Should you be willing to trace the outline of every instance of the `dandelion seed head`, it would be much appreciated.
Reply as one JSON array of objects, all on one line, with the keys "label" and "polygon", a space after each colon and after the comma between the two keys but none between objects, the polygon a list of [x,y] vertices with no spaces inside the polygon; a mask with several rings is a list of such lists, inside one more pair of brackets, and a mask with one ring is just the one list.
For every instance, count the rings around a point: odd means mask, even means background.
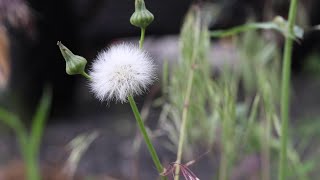
[{"label": "dandelion seed head", "polygon": [[104,101],[109,101],[114,100],[122,102],[126,102],[129,95],[141,95],[147,88],[155,79],[155,67],[153,61],[147,53],[140,49],[136,46],[129,44],[124,43],[112,46],[98,54],[97,58],[94,60],[92,68],[90,74],[92,80],[90,84],[92,91],[99,100]]}]

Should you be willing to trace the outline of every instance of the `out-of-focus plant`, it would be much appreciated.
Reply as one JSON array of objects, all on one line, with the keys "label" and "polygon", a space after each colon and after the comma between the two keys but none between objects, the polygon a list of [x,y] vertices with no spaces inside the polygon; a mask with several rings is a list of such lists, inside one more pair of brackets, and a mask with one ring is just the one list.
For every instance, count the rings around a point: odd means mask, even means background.
[{"label": "out-of-focus plant", "polygon": [[262,29],[267,30],[274,30],[279,32],[286,37],[292,39],[299,40],[297,39],[302,39],[304,34],[304,30],[300,27],[296,25],[293,27],[293,31],[288,31],[288,23],[284,18],[280,16],[276,16],[272,21],[256,23],[249,23],[242,25],[226,30],[216,30],[211,32],[210,35],[213,37],[218,37],[218,38],[230,36],[238,34],[242,32],[246,32],[254,30]]},{"label": "out-of-focus plant", "polygon": [[[185,19],[180,36],[180,57],[178,63],[169,71],[166,63],[164,63],[163,82],[164,103],[162,112],[160,116],[160,129],[164,131],[171,143],[165,145],[174,151],[178,148],[176,163],[181,163],[182,150],[186,154],[205,142],[208,148],[218,148],[220,153],[219,180],[229,179],[232,171],[245,155],[255,153],[259,154],[262,163],[260,175],[264,180],[276,178],[272,172],[280,172],[282,178],[284,173],[283,165],[277,166],[272,155],[286,149],[287,155],[281,154],[289,161],[291,169],[305,169],[304,166],[309,170],[308,162],[303,162],[293,144],[288,132],[282,132],[286,127],[286,119],[280,118],[277,110],[279,103],[283,105],[289,102],[280,102],[280,97],[289,95],[289,89],[279,87],[287,82],[279,82],[281,73],[280,68],[280,52],[278,46],[271,39],[267,40],[254,30],[260,29],[269,30],[276,30],[292,41],[302,39],[304,30],[300,27],[292,24],[292,19],[287,21],[280,17],[276,17],[273,21],[262,23],[250,23],[228,30],[208,31],[202,10],[196,6],[191,9]],[[236,44],[237,50],[235,54],[239,60],[234,67],[225,65],[220,72],[212,72],[208,63],[209,57],[210,37],[223,38],[221,37],[233,36],[231,43]],[[308,178],[306,171],[290,171],[290,177],[296,177],[300,179]],[[289,139],[285,147],[283,140],[284,136]],[[175,180],[179,176],[176,170]],[[285,51],[286,57],[290,52]],[[275,169],[271,167],[279,167],[281,169]],[[212,75],[219,74],[217,78]]]},{"label": "out-of-focus plant", "polygon": [[21,154],[25,163],[26,171],[28,180],[40,180],[41,178],[39,164],[39,150],[47,117],[50,109],[51,101],[51,88],[46,88],[43,94],[33,118],[30,134],[18,116],[4,109],[0,108],[0,122],[1,122],[12,129],[16,135],[19,143],[20,147]]},{"label": "out-of-focus plant", "polygon": [[95,132],[81,134],[76,137],[68,144],[68,148],[70,148],[71,152],[68,159],[65,164],[63,171],[68,177],[70,179],[74,179],[74,176],[79,163],[81,158],[83,155],[87,150],[91,144],[98,136],[99,135],[98,132],[94,131]]},{"label": "out-of-focus plant", "polygon": [[[292,52],[293,46],[293,41],[290,37],[286,37],[284,48],[283,59],[282,71],[281,92],[281,103],[280,101],[281,109],[281,134],[280,132],[281,142],[280,154],[279,165],[279,171],[278,176],[279,180],[285,180],[287,175],[287,169],[288,171],[287,165],[288,139],[289,113],[290,101],[291,69]],[[288,16],[288,24],[286,29],[291,35],[294,31],[295,22],[296,18],[298,4],[298,0],[290,0],[290,6]]]}]

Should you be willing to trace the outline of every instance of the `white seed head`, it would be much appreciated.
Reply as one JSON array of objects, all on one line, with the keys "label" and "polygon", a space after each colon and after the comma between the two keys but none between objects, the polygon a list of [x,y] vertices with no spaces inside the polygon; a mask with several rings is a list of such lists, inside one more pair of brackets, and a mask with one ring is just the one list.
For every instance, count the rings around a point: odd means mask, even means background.
[{"label": "white seed head", "polygon": [[94,60],[92,69],[90,75],[92,79],[90,85],[92,90],[96,97],[102,101],[109,101],[114,100],[122,102],[126,102],[129,95],[139,95],[143,93],[147,88],[155,79],[155,67],[152,60],[148,54],[134,45],[122,43],[122,44],[111,46],[109,49],[105,50],[98,54],[97,58]]}]

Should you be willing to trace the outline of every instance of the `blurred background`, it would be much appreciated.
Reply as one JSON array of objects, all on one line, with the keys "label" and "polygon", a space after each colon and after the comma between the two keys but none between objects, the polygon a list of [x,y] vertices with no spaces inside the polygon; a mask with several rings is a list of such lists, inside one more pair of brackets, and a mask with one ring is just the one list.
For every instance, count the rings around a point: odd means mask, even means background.
[{"label": "blurred background", "polygon": [[[88,61],[88,68],[98,52],[112,44],[123,41],[138,43],[140,30],[130,24],[129,19],[134,10],[134,0],[0,0],[0,105],[19,116],[28,128],[44,88],[48,84],[52,87],[53,95],[52,105],[44,134],[40,157],[43,167],[53,167],[50,173],[55,174],[56,168],[62,166],[68,158],[70,151],[67,146],[70,141],[82,133],[99,132],[98,136],[84,153],[79,163],[76,174],[99,179],[156,179],[157,174],[145,147],[137,131],[135,121],[128,104],[102,103],[93,98],[85,78],[78,76],[68,76],[65,72],[65,62],[56,44],[59,40],[74,53],[85,57]],[[173,1],[169,0],[155,1],[146,1],[147,8],[155,15],[155,20],[147,29],[145,48],[155,60],[158,66],[158,75],[159,79],[146,95],[137,98],[138,106],[142,109],[147,120],[146,124],[157,134],[158,122],[163,108],[154,104],[162,95],[163,62],[168,60],[169,68],[174,69],[174,64],[181,57],[179,35],[186,15],[192,4],[196,4],[207,12],[209,30],[226,29],[252,21],[270,21],[277,15],[287,17],[289,0],[195,0]],[[297,24],[305,29],[304,39],[295,42],[293,55],[292,104],[291,112],[292,134],[296,136],[299,128],[303,127],[302,131],[308,133],[305,151],[300,153],[302,157],[312,152],[315,158],[319,159],[320,149],[317,140],[320,134],[316,127],[320,127],[320,31],[309,30],[320,23],[320,1],[316,0],[299,1]],[[232,38],[210,38],[211,43],[208,60],[212,70],[224,68],[225,64],[238,67],[241,49]],[[18,174],[21,163],[18,146],[13,133],[4,126],[0,125],[0,173],[5,174]],[[253,153],[234,166],[229,179],[261,179],[249,170],[259,169],[261,164],[259,155]],[[194,165],[194,171],[200,179],[211,179],[219,173],[214,171],[219,159],[213,155],[207,155]],[[166,139],[163,135],[153,140],[163,163],[175,162],[175,152],[163,145]],[[272,36],[281,55],[283,42],[283,36],[265,33],[262,36]],[[192,152],[188,159],[195,158],[208,150],[215,151],[205,146]],[[318,179],[320,174],[309,171],[309,179]],[[293,139],[293,147],[298,141],[299,137]],[[12,178],[23,179],[20,175]],[[314,167],[320,168],[318,163]]]}]

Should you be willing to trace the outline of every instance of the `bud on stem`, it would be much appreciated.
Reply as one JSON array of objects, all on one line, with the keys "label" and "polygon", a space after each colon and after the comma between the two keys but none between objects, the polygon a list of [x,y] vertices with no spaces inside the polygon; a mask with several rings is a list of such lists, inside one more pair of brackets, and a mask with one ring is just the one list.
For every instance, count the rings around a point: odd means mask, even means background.
[{"label": "bud on stem", "polygon": [[85,67],[87,63],[87,60],[81,56],[75,55],[66,47],[59,41],[58,40],[57,44],[66,62],[66,73],[69,75],[73,75],[80,74],[84,76],[89,79],[91,78],[85,72]]},{"label": "bud on stem", "polygon": [[132,15],[130,19],[130,23],[135,26],[144,29],[154,20],[154,17],[152,13],[148,10],[147,10],[145,5],[144,0],[135,0],[135,11]]}]

